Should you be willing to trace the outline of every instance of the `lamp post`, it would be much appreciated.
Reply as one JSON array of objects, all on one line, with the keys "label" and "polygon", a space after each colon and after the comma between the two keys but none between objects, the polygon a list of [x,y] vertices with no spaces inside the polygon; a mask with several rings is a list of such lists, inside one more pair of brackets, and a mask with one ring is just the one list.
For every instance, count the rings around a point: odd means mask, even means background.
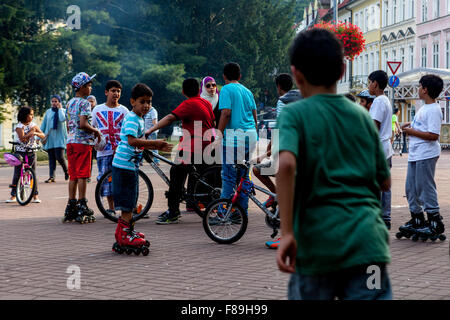
[{"label": "lamp post", "polygon": [[338,11],[337,0],[333,0],[333,13],[334,23],[337,24],[338,16]]}]

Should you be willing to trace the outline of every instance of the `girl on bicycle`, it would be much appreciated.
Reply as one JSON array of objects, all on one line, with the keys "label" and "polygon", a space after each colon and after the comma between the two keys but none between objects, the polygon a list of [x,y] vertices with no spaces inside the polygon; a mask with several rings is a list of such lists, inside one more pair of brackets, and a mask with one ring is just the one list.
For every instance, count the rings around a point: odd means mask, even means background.
[{"label": "girl on bicycle", "polygon": [[[15,130],[17,134],[17,142],[21,143],[15,147],[15,153],[19,155],[24,159],[27,154],[29,164],[35,172],[36,169],[35,151],[30,151],[30,148],[36,148],[35,136],[37,136],[43,140],[45,136],[38,126],[33,122],[34,112],[32,108],[28,106],[24,106],[18,111],[18,115],[17,117],[18,123]],[[21,166],[16,166],[14,169],[14,173],[11,186],[11,198],[6,201],[7,203],[16,202],[16,187],[21,174]],[[33,203],[40,203],[41,201],[38,197],[38,190],[37,187],[34,196]]]}]

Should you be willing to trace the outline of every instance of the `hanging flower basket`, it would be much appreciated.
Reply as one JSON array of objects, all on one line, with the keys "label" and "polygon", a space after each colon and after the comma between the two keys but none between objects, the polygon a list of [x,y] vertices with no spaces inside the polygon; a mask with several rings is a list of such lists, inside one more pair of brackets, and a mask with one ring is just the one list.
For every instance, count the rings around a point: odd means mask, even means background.
[{"label": "hanging flower basket", "polygon": [[343,45],[344,50],[344,54],[346,58],[353,61],[365,48],[365,40],[363,34],[361,30],[358,26],[348,23],[338,22],[337,24],[326,22],[321,22],[321,23],[314,25],[313,28],[321,28],[326,29],[336,34],[336,35],[341,41]]}]

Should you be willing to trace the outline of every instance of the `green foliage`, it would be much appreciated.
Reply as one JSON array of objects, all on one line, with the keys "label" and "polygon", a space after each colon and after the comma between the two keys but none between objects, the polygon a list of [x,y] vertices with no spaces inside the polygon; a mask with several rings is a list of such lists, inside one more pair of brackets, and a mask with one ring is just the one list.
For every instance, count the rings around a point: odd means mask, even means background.
[{"label": "green foliage", "polygon": [[49,99],[53,92],[63,94],[67,99],[73,95],[70,82],[75,73],[83,71],[97,76],[94,81],[93,92],[99,103],[104,102],[104,86],[109,79],[118,79],[123,85],[121,103],[128,106],[132,86],[139,82],[147,83],[154,91],[154,103],[161,117],[175,108],[183,99],[181,85],[184,78],[193,77],[200,79],[208,75],[213,76],[221,85],[223,65],[231,61],[239,62],[242,69],[242,83],[251,89],[257,100],[275,103],[276,93],[273,77],[278,72],[289,72],[287,49],[294,35],[292,27],[296,21],[301,0],[225,0],[206,3],[199,0],[152,0],[118,0],[114,1],[81,0],[76,3],[81,8],[81,30],[69,30],[64,27],[49,29],[47,23],[63,22],[67,19],[66,8],[73,3],[67,0],[58,1],[40,0],[4,0],[0,6],[0,100],[9,98],[20,103],[32,105],[41,113],[50,106]]}]

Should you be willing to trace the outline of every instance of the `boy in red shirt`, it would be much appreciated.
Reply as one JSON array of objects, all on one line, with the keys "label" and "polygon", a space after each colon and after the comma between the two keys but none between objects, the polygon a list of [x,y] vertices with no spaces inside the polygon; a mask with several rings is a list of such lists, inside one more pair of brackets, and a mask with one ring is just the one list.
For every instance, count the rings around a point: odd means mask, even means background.
[{"label": "boy in red shirt", "polygon": [[[212,142],[202,140],[206,131],[210,129],[214,129],[214,116],[211,103],[199,96],[199,84],[197,80],[193,78],[188,78],[183,83],[183,93],[188,99],[183,102],[174,110],[160,121],[145,134],[148,135],[157,130],[169,125],[173,122],[178,120],[182,120],[183,135],[179,147],[179,157],[176,161],[181,161],[181,163],[171,167],[170,174],[170,183],[168,195],[168,210],[158,217],[157,224],[168,224],[177,223],[180,215],[179,206],[181,199],[182,189],[190,169],[190,166],[194,164],[197,170],[202,171],[203,163],[202,157],[204,148]],[[195,136],[196,131],[195,126],[196,122],[201,124],[201,136]]]}]

